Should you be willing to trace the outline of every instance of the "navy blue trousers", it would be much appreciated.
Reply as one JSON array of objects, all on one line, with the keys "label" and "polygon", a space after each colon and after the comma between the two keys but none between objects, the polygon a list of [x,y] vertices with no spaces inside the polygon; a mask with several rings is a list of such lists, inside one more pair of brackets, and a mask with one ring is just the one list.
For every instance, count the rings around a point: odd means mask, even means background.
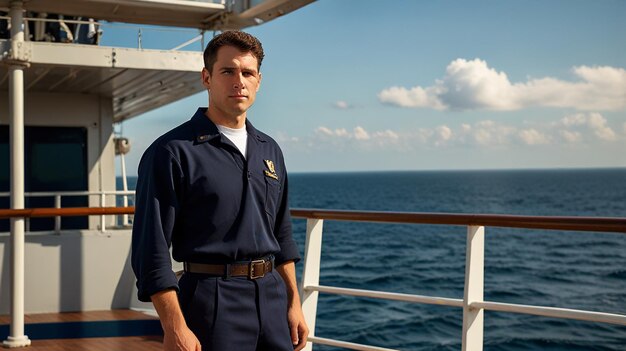
[{"label": "navy blue trousers", "polygon": [[188,326],[200,340],[203,351],[293,351],[287,319],[287,298],[285,286],[281,276],[275,270],[261,278],[250,280],[245,277],[232,277],[228,279],[186,272],[179,281],[179,302]]}]

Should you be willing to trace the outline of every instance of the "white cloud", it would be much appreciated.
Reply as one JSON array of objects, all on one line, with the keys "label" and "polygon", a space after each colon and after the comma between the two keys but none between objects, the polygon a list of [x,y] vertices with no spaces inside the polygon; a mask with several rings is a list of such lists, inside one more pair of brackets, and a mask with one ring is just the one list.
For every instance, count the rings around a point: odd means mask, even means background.
[{"label": "white cloud", "polygon": [[413,140],[419,144],[426,144],[430,143],[430,141],[434,134],[434,130],[426,128],[419,128],[416,133],[411,133],[410,136]]},{"label": "white cloud", "polygon": [[614,141],[617,137],[616,133],[607,125],[607,121],[600,113],[592,113],[586,114],[580,113],[564,117],[560,121],[560,123],[563,128],[578,129],[586,129],[590,131],[598,138],[607,141]]},{"label": "white cloud", "polygon": [[519,106],[513,106],[511,85],[506,74],[502,72],[498,72],[488,67],[486,62],[478,59],[470,61],[458,59],[448,65],[446,76],[436,84],[440,86],[438,96],[444,105],[456,109],[465,109],[482,108],[500,110],[514,109]]},{"label": "white cloud", "polygon": [[316,134],[320,134],[330,136],[334,135],[334,132],[328,128],[323,126],[319,126],[315,131]]},{"label": "white cloud", "polygon": [[466,144],[473,144],[485,146],[504,145],[509,144],[512,140],[511,136],[515,134],[515,128],[510,126],[503,125],[490,120],[477,121],[474,126],[462,126],[462,130],[467,134],[465,138],[460,139],[460,142]]},{"label": "white cloud", "polygon": [[580,141],[582,137],[581,133],[577,131],[573,131],[563,130],[558,132],[560,133],[559,134],[566,142],[571,143],[575,143]]},{"label": "white cloud", "polygon": [[436,80],[434,85],[429,87],[416,86],[409,89],[395,86],[381,91],[378,95],[380,102],[402,107],[469,110],[477,109],[494,110],[515,110],[536,106],[571,108],[582,110],[617,110],[626,108],[626,69],[606,66],[596,67],[581,66],[573,68],[572,72],[579,79],[575,81],[565,81],[550,77],[529,80],[521,83],[512,83],[505,72],[499,72],[489,67],[486,61],[478,59],[470,60],[458,59],[451,62],[446,69],[446,74],[442,79]]},{"label": "white cloud", "polygon": [[296,143],[300,141],[300,137],[290,136],[285,133],[286,132],[279,131],[275,133],[275,138],[280,144],[287,143]]},{"label": "white cloud", "polygon": [[394,86],[379,92],[378,97],[381,102],[404,107],[414,108],[425,107],[437,109],[445,109],[446,106],[441,102],[437,96],[437,88],[430,88],[424,89],[420,87],[414,87],[410,89]]},{"label": "white cloud", "polygon": [[615,140],[616,136],[615,132],[611,128],[606,125],[606,119],[597,113],[593,113],[589,115],[589,125],[591,129],[593,129],[596,136],[601,139],[610,141]]},{"label": "white cloud", "polygon": [[348,102],[341,100],[334,102],[333,106],[338,109],[347,109],[352,108],[352,104],[351,106]]},{"label": "white cloud", "polygon": [[358,125],[353,128],[341,128],[333,129],[323,126],[316,128],[312,137],[294,139],[286,136],[280,139],[296,143],[314,145],[319,148],[331,146],[336,150],[348,150],[354,148],[366,150],[385,149],[404,152],[411,150],[420,150],[441,148],[470,147],[481,149],[508,149],[531,148],[547,145],[555,146],[562,145],[574,146],[579,145],[589,146],[602,144],[618,146],[626,142],[626,123],[617,122],[613,128],[624,129],[624,136],[620,132],[616,133],[607,119],[598,112],[572,114],[550,121],[534,122],[524,122],[523,126],[498,120],[483,120],[472,123],[449,124],[413,130],[368,130]]},{"label": "white cloud", "polygon": [[518,136],[525,144],[530,145],[534,145],[549,144],[549,138],[543,133],[535,129],[526,129],[519,131]]},{"label": "white cloud", "polygon": [[329,141],[334,145],[340,145],[343,143],[351,140],[360,144],[365,145],[369,144],[378,146],[396,143],[401,139],[401,135],[389,129],[385,130],[369,132],[361,126],[355,126],[351,132],[344,128],[334,129],[334,130],[324,126],[320,126],[315,129],[314,132],[315,137],[322,138],[327,141]]},{"label": "white cloud", "polygon": [[370,137],[367,131],[361,127],[359,126],[358,126],[354,128],[354,135],[355,139],[360,140],[366,140],[370,139]]},{"label": "white cloud", "polygon": [[435,128],[436,136],[437,136],[437,140],[434,145],[442,145],[444,144],[452,138],[453,134],[452,130],[447,126],[446,125],[442,125]]},{"label": "white cloud", "polygon": [[334,134],[340,137],[348,137],[349,135],[349,134],[345,128],[340,128],[342,129],[336,129]]},{"label": "white cloud", "polygon": [[561,121],[563,125],[569,127],[573,126],[584,125],[585,124],[587,119],[585,114],[577,114],[568,116],[562,118]]},{"label": "white cloud", "polygon": [[436,128],[438,134],[441,140],[448,140],[451,138],[452,134],[452,130],[447,126],[443,125]]},{"label": "white cloud", "polygon": [[375,138],[379,138],[393,140],[397,140],[401,137],[398,134],[390,130],[386,130],[384,131],[378,131],[373,133],[373,137]]},{"label": "white cloud", "polygon": [[326,136],[348,137],[350,136],[346,129],[345,128],[341,128],[333,130],[330,129],[324,126],[321,126],[317,128],[316,127],[315,132],[317,135]]}]

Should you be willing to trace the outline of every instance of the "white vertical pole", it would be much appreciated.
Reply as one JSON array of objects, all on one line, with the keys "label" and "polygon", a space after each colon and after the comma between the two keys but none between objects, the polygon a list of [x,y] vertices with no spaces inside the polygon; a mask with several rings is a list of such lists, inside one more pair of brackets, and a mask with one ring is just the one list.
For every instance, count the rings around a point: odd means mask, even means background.
[{"label": "white vertical pole", "polygon": [[[105,207],[106,205],[106,196],[103,190],[100,194],[100,207]],[[104,233],[105,231],[105,215],[101,215],[100,220],[101,223],[100,228],[101,232]]]},{"label": "white vertical pole", "polygon": [[[61,216],[55,216],[55,232],[56,234],[60,234],[61,228]],[[60,209],[61,207],[61,195],[56,194],[54,200],[55,198],[55,208]]]},{"label": "white vertical pole", "polygon": [[[24,193],[24,77],[24,66],[17,61],[9,66],[10,75],[9,94],[11,123],[10,128],[11,168],[11,209],[23,209],[25,204]],[[11,323],[10,334],[2,344],[8,348],[28,346],[31,342],[24,333],[24,271],[25,223],[24,218],[11,218],[11,227],[12,268],[11,277]],[[24,41],[24,30],[21,1],[11,1],[10,6],[11,28],[11,47],[13,58],[18,57],[18,53]]]},{"label": "white vertical pole", "polygon": [[[121,164],[121,169],[123,185],[123,190],[124,192],[128,191],[127,176],[126,174],[125,157],[123,152],[120,152]],[[122,222],[123,226],[127,226],[129,217],[127,213],[123,215],[123,220]],[[126,207],[128,206],[128,197],[125,193],[123,196],[123,206]]]},{"label": "white vertical pole", "polygon": [[468,226],[466,254],[465,282],[463,318],[462,351],[483,351],[484,309],[473,307],[470,305],[475,302],[482,302],[484,289],[484,226]]},{"label": "white vertical pole", "polygon": [[[307,219],[307,227],[303,273],[301,294],[302,308],[307,325],[310,331],[309,336],[315,336],[315,329],[317,305],[319,292],[308,290],[306,286],[314,286],[319,285],[320,266],[321,256],[323,219]],[[307,351],[312,351],[312,343],[308,342],[304,350]]]}]

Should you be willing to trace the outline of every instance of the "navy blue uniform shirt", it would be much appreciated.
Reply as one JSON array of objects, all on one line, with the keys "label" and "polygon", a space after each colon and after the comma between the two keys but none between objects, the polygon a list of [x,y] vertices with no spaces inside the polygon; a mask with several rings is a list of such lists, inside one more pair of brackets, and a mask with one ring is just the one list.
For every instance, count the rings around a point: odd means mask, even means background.
[{"label": "navy blue uniform shirt", "polygon": [[147,149],[140,161],[136,191],[135,212],[132,236],[132,266],[137,278],[138,296],[140,301],[149,301],[152,294],[170,288],[178,289],[177,281],[172,270],[169,247],[172,246],[172,257],[178,262],[223,263],[254,259],[274,254],[276,266],[290,260],[299,261],[298,249],[293,239],[287,195],[287,178],[282,151],[273,139],[257,130],[247,121],[247,154],[245,158],[232,142],[220,133],[214,123],[205,116],[206,108],[199,108],[191,119],[160,137]]}]

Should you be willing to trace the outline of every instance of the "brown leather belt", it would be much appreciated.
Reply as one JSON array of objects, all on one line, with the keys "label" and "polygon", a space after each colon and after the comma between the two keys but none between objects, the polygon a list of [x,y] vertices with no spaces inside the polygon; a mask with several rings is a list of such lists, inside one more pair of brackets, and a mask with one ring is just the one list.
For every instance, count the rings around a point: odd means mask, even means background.
[{"label": "brown leather belt", "polygon": [[229,264],[204,264],[200,263],[184,262],[184,272],[205,274],[217,276],[232,277],[237,277],[244,276],[250,279],[255,279],[260,278],[273,270],[273,258],[254,260],[247,262],[240,262]]}]

